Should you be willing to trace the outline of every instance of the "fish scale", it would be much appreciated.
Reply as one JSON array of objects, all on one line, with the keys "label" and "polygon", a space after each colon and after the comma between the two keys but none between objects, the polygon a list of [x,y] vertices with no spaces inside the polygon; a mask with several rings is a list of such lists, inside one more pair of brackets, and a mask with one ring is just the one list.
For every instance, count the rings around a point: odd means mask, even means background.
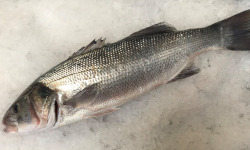
[{"label": "fish scale", "polygon": [[[117,107],[133,98],[138,96],[156,86],[167,82],[188,63],[190,54],[191,55],[197,51],[201,51],[215,45],[219,45],[220,34],[219,29],[215,30],[214,28],[206,28],[204,29],[195,29],[177,32],[170,32],[153,35],[131,37],[131,39],[127,38],[116,43],[110,44],[69,60],[58,66],[48,74],[41,78],[41,82],[52,89],[56,89],[67,97],[64,101],[67,101],[71,98],[78,92],[91,85],[97,84],[98,92],[91,106],[82,108],[96,111],[105,108]],[[65,86],[71,86],[73,92],[67,93],[64,90],[60,85]]]},{"label": "fish scale", "polygon": [[[100,69],[114,66],[117,64],[125,64],[128,62],[137,60],[146,57],[145,54],[155,55],[159,54],[165,56],[172,51],[175,53],[184,53],[189,54],[185,51],[190,47],[192,54],[194,48],[199,50],[203,49],[202,45],[204,42],[204,49],[208,45],[212,45],[216,44],[219,37],[215,36],[214,32],[210,32],[211,36],[209,34],[210,30],[206,29],[198,29],[194,30],[181,31],[180,33],[176,33],[172,34],[172,36],[167,33],[164,33],[160,35],[155,35],[144,37],[137,37],[133,39],[119,41],[119,42],[94,50],[88,53],[69,60],[58,66],[53,70],[49,73],[44,75],[45,76],[41,78],[40,82],[47,84],[52,82],[56,82],[62,78],[79,73],[83,73],[100,68]],[[205,40],[204,35],[208,33],[208,38],[212,41],[210,42]],[[175,46],[180,50],[176,52]],[[196,40],[202,37],[202,40],[198,41]],[[183,45],[187,47],[183,49],[181,48]],[[197,46],[199,44],[202,46]],[[192,40],[188,39],[192,38]],[[174,59],[174,57],[171,58]]]}]

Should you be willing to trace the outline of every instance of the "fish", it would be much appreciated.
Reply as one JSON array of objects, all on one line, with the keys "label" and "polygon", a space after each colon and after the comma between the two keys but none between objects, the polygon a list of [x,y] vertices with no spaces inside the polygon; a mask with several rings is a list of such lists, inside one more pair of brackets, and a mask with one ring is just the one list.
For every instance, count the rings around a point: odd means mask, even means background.
[{"label": "fish", "polygon": [[68,59],[57,65],[36,79],[17,99],[10,107],[5,114],[2,123],[5,125],[4,132],[9,133],[28,133],[36,131],[42,131],[48,129],[52,129],[79,121],[84,119],[101,116],[118,110],[121,105],[132,100],[141,95],[161,85],[177,81],[198,74],[201,70],[194,62],[195,58],[199,55],[208,51],[221,49],[235,51],[249,51],[250,47],[250,10],[245,11],[223,20],[203,28],[199,28],[183,30],[178,30],[172,26],[165,23],[159,23],[136,32],[125,38],[113,43],[105,43],[105,39],[93,40],[91,43],[72,54]]}]

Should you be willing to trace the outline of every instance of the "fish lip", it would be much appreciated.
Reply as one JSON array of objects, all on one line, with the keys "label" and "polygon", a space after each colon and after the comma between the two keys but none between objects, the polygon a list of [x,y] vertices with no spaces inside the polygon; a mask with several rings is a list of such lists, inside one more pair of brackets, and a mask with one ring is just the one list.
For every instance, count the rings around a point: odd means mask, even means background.
[{"label": "fish lip", "polygon": [[6,126],[3,130],[4,133],[10,134],[14,133],[18,133],[18,129],[17,126]]},{"label": "fish lip", "polygon": [[5,119],[5,117],[2,121],[3,125],[5,126],[3,130],[3,132],[8,133],[17,133],[18,131],[18,126],[16,121],[12,121],[8,119]]},{"label": "fish lip", "polygon": [[3,132],[6,133],[14,133],[18,132],[18,124],[16,118],[11,117],[9,113],[10,113],[9,110],[5,113],[5,114],[2,120],[2,123],[4,126]]}]

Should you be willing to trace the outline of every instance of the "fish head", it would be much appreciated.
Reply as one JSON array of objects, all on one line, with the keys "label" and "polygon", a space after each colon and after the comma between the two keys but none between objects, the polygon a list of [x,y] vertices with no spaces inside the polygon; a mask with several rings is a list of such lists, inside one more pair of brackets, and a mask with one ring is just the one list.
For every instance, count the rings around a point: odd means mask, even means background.
[{"label": "fish head", "polygon": [[47,128],[55,125],[57,121],[58,113],[57,96],[56,92],[41,84],[34,84],[36,85],[32,85],[23,92],[15,102],[11,106],[8,110],[4,116],[3,121],[2,121],[5,126],[4,132],[9,133],[19,133],[35,131],[35,130]]}]

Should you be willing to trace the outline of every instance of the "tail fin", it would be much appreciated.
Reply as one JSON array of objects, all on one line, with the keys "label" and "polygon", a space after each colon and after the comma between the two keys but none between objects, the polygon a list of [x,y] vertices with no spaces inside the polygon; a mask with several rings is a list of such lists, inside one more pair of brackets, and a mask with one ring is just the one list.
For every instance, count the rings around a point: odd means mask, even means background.
[{"label": "tail fin", "polygon": [[218,23],[215,24],[220,25],[222,37],[223,39],[223,46],[227,47],[230,50],[250,50],[250,10],[248,10],[243,12],[229,18]]}]

